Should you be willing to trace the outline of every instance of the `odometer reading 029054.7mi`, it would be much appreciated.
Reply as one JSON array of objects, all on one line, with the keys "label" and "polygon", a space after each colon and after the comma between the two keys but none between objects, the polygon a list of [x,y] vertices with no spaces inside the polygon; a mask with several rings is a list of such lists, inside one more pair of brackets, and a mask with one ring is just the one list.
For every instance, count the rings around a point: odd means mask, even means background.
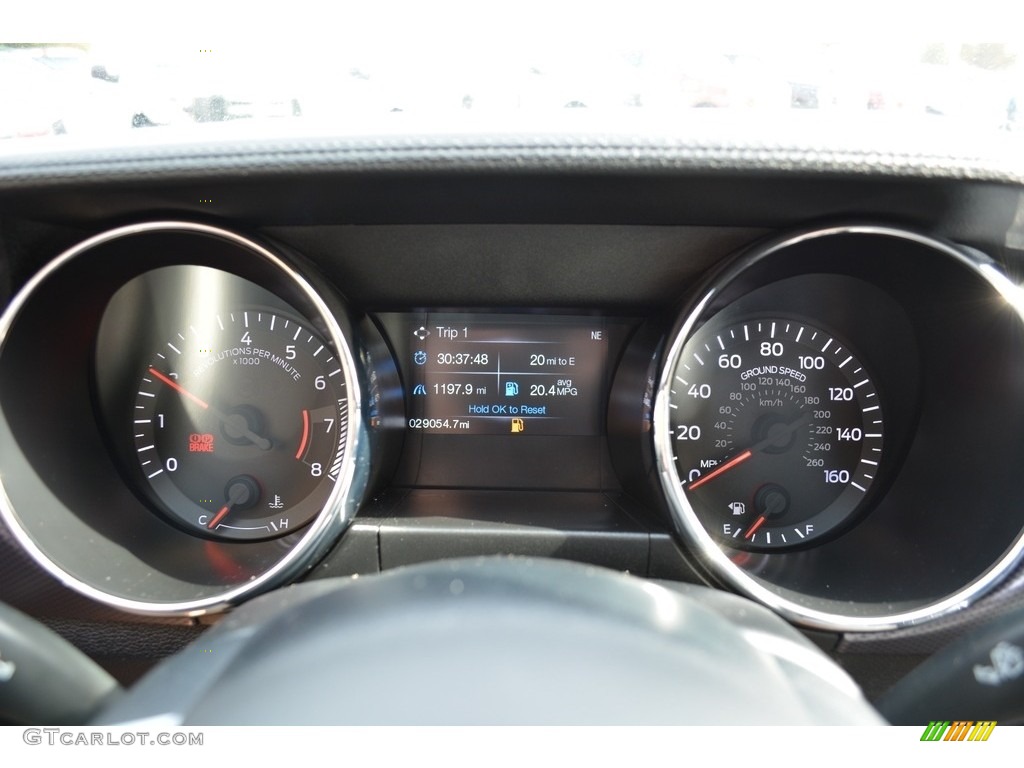
[{"label": "odometer reading 029054.7mi", "polygon": [[843,341],[811,324],[789,319],[761,318],[697,332],[685,345],[672,374],[669,396],[669,432],[681,496],[709,532],[732,547],[757,550],[781,549],[803,545],[835,533],[851,520],[862,506],[879,472],[883,443],[883,415],[876,388],[861,363]]}]

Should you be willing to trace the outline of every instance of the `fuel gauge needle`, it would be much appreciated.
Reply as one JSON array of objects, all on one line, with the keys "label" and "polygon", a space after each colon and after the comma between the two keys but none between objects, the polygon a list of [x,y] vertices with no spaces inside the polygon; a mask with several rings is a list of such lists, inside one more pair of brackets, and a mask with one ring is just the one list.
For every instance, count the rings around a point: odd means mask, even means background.
[{"label": "fuel gauge needle", "polygon": [[744,535],[744,539],[751,539],[756,532],[765,522],[767,518],[762,514],[751,526]]},{"label": "fuel gauge needle", "polygon": [[704,484],[735,467],[752,456],[752,450],[748,449],[730,460],[721,465],[711,472],[699,478],[688,486],[690,490],[694,490]]}]

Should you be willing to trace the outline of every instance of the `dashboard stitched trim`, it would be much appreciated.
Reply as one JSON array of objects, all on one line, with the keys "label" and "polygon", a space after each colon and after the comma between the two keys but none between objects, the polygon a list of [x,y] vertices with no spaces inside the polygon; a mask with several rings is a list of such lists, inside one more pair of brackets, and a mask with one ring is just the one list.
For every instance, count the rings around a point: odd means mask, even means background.
[{"label": "dashboard stitched trim", "polygon": [[88,177],[91,183],[135,179],[142,173],[148,178],[207,178],[233,170],[248,174],[254,173],[411,172],[444,170],[455,173],[489,171],[506,173],[579,171],[663,173],[683,170],[724,172],[761,171],[778,173],[872,175],[1024,183],[1024,161],[1013,145],[993,144],[989,154],[949,154],[940,147],[925,152],[901,143],[868,149],[842,145],[808,149],[785,143],[679,141],[597,135],[584,137],[544,137],[532,142],[512,137],[466,140],[443,136],[428,140],[396,137],[387,145],[369,138],[280,141],[229,141],[114,150],[73,148],[55,153],[0,157],[0,189],[32,186]]}]

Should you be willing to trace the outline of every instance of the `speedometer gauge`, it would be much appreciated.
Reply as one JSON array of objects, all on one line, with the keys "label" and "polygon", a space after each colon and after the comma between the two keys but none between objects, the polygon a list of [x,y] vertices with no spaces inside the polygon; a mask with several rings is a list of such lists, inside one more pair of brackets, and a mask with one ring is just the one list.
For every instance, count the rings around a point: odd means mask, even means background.
[{"label": "speedometer gauge", "polygon": [[857,356],[842,339],[808,322],[778,317],[754,317],[723,327],[705,327],[687,341],[675,366],[669,391],[669,432],[681,494],[707,530],[724,543],[740,549],[771,550],[798,547],[837,533],[855,518],[876,479],[883,451],[883,415],[876,388]]},{"label": "speedometer gauge", "polygon": [[[826,631],[861,632],[916,625],[977,598],[1019,561],[1021,549],[1020,482],[1012,457],[1020,452],[1022,343],[1019,291],[991,261],[946,243],[892,228],[863,225],[804,231],[751,245],[699,285],[682,305],[660,356],[651,340],[661,328],[654,323],[617,383],[634,387],[644,369],[657,381],[647,434],[642,421],[630,429],[630,411],[611,411],[623,451],[632,441],[652,450],[643,463],[625,464],[639,493],[654,472],[680,541],[697,573],[760,602],[790,620]],[[978,354],[977,339],[999,339],[997,354]]]}]

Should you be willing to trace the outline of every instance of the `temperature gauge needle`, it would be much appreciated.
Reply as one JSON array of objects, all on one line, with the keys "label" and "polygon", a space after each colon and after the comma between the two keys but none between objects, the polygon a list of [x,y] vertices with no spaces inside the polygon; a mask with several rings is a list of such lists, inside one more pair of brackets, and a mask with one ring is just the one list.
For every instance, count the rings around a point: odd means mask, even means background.
[{"label": "temperature gauge needle", "polygon": [[711,472],[699,478],[689,485],[689,489],[694,490],[704,484],[733,468],[749,458],[753,455],[752,450],[747,450],[721,465]]},{"label": "temperature gauge needle", "polygon": [[225,516],[230,512],[232,505],[230,503],[223,506],[212,519],[208,525],[208,529],[214,529]]},{"label": "temperature gauge needle", "polygon": [[216,513],[207,526],[209,530],[213,530],[229,513],[233,507],[253,501],[257,481],[248,476],[239,476],[231,481],[229,495],[226,504]]}]

